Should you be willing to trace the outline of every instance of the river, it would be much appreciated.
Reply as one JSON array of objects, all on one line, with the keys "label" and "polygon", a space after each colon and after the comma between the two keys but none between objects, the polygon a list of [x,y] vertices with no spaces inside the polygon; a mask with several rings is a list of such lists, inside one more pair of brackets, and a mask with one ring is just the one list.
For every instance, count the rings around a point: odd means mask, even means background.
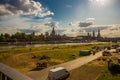
[{"label": "river", "polygon": [[17,48],[24,48],[35,47],[48,46],[54,46],[67,45],[74,45],[87,44],[93,44],[104,43],[102,42],[92,42],[90,43],[67,43],[53,44],[33,44],[19,45],[11,45],[13,44],[9,45],[4,45],[0,46],[0,49],[4,49]]}]

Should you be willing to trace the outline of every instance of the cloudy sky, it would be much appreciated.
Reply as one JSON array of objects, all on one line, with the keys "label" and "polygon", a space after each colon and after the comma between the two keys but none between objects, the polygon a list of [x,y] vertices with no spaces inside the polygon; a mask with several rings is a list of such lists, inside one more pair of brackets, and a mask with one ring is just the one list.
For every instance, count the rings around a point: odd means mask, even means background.
[{"label": "cloudy sky", "polygon": [[[19,31],[20,32],[30,33],[34,31],[37,34],[48,32],[50,32],[52,27],[55,27],[57,33],[65,34],[71,36],[75,36],[83,34],[85,34],[88,32],[96,31],[100,28],[103,36],[117,37],[115,36],[120,37],[120,31],[119,33],[120,27],[120,9],[119,11],[120,5],[119,6],[120,0],[0,0],[0,33],[8,33],[12,34]],[[106,32],[107,30],[107,34]]]}]

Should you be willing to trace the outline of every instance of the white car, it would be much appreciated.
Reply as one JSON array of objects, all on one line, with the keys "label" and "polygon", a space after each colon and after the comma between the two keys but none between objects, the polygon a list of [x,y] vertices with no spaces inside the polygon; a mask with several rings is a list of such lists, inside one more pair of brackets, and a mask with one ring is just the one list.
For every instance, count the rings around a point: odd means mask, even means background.
[{"label": "white car", "polygon": [[49,72],[48,76],[48,80],[63,80],[64,78],[64,80],[68,78],[70,74],[64,67],[59,67],[57,68],[51,69]]}]

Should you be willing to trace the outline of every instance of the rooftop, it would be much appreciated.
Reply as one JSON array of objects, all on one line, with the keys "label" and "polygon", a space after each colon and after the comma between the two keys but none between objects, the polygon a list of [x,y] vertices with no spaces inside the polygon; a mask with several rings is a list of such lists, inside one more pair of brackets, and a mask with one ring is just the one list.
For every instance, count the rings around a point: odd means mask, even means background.
[{"label": "rooftop", "polygon": [[64,67],[60,67],[52,69],[50,71],[54,72],[65,69]]}]

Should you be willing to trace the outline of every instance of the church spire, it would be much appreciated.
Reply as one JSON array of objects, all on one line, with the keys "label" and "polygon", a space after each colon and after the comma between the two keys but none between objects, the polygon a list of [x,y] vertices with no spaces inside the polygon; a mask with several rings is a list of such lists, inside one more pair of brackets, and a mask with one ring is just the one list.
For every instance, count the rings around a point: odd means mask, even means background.
[{"label": "church spire", "polygon": [[91,35],[88,31],[87,36],[90,37],[91,37]]},{"label": "church spire", "polygon": [[51,33],[52,36],[55,36],[55,31],[54,26]]},{"label": "church spire", "polygon": [[95,31],[93,29],[93,38],[95,38]]},{"label": "church spire", "polygon": [[98,30],[98,34],[97,37],[100,38],[101,37],[100,30]]}]

